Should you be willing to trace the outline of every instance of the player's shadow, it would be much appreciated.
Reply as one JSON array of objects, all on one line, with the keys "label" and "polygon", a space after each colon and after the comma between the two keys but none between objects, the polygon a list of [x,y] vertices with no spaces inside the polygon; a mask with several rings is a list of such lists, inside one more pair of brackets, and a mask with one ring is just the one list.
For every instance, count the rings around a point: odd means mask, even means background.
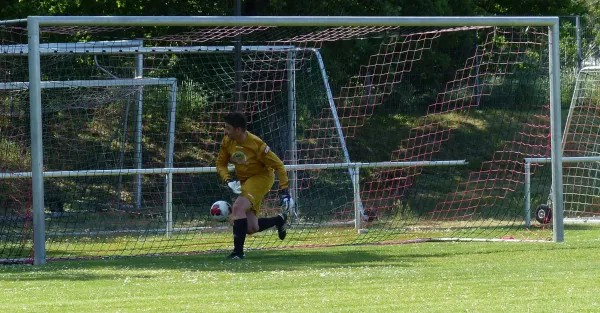
[{"label": "player's shadow", "polygon": [[[537,243],[474,243],[476,247],[468,243],[457,243],[465,248],[443,249],[418,248],[432,243],[385,245],[363,245],[330,247],[252,250],[246,252],[246,259],[233,261],[224,259],[228,251],[180,255],[121,257],[86,260],[53,260],[42,266],[20,265],[0,265],[0,281],[31,280],[55,280],[78,281],[121,279],[125,281],[127,277],[139,279],[157,279],[153,271],[208,272],[221,273],[225,271],[241,273],[268,272],[284,272],[315,270],[329,270],[359,268],[372,269],[379,267],[406,268],[417,268],[428,259],[437,258],[461,257],[461,255],[506,253],[504,245],[511,244],[511,252],[520,251],[527,253],[539,249],[557,249],[564,250],[577,249],[578,245],[550,245]],[[583,232],[594,228],[584,225],[568,225],[567,229],[587,238],[595,238],[597,231]],[[434,243],[441,246],[453,243]],[[600,249],[595,244],[589,249]],[[61,251],[52,251],[60,255]]]},{"label": "player's shadow", "polygon": [[247,257],[243,260],[225,260],[226,253],[206,253],[190,255],[181,255],[146,257],[127,257],[91,260],[78,260],[52,261],[42,266],[20,265],[1,265],[0,270],[0,281],[29,280],[55,280],[78,281],[121,279],[155,279],[153,271],[218,272],[224,271],[241,273],[302,271],[309,270],[390,267],[416,267],[422,258],[445,257],[446,253],[430,254],[405,253],[406,249],[386,249],[382,254],[372,247],[357,247],[339,247],[312,249],[313,248],[273,250],[255,250],[247,251]]}]

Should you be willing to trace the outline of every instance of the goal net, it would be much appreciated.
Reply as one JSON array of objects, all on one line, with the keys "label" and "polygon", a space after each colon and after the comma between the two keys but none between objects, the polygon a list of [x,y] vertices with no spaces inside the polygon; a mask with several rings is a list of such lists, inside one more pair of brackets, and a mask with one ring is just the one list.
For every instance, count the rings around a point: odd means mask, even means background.
[{"label": "goal net", "polygon": [[[271,230],[247,237],[247,249],[255,249],[456,238],[473,239],[549,239],[553,231],[542,224],[526,229],[524,215],[524,157],[549,157],[550,148],[548,27],[315,27],[66,27],[40,27],[40,55],[46,251],[48,259],[103,257],[230,250],[232,244],[230,224],[210,220],[209,207],[215,200],[233,200],[214,170],[217,153],[224,135],[222,118],[230,111],[241,110],[249,120],[249,131],[262,138],[289,168],[291,189],[300,210],[284,242]],[[0,258],[4,260],[29,260],[32,254],[31,136],[29,122],[28,46],[26,29],[17,25],[1,26],[0,69],[2,80],[0,174]],[[537,188],[548,195],[551,184],[550,168],[539,163],[532,171]],[[262,216],[278,214],[277,181],[263,203]]]},{"label": "goal net", "polygon": [[564,216],[571,222],[583,221],[587,222],[598,221],[600,214],[600,184],[598,180],[600,168],[600,150],[597,144],[598,137],[600,133],[600,90],[598,86],[600,79],[600,67],[585,67],[578,74],[573,96],[566,123],[563,141],[563,156],[583,159],[578,162],[565,162],[563,172],[564,200]]}]

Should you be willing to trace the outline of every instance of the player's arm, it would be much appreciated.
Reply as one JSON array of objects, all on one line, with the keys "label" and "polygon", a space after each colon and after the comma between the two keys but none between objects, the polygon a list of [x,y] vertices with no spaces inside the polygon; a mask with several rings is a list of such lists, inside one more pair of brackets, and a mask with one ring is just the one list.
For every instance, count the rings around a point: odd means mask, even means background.
[{"label": "player's arm", "polygon": [[277,173],[279,181],[279,186],[280,190],[279,195],[280,199],[280,203],[288,213],[293,214],[297,217],[297,213],[295,210],[295,203],[291,196],[288,186],[289,186],[289,181],[287,173],[284,164],[274,152],[265,144],[262,144],[260,151],[261,161],[266,165],[274,169]]},{"label": "player's arm", "polygon": [[276,171],[279,181],[279,186],[280,190],[284,190],[288,188],[289,182],[288,176],[284,164],[278,156],[270,149],[268,145],[263,144],[259,150],[260,159],[262,163],[269,167],[274,169]]},{"label": "player's arm", "polygon": [[227,151],[225,147],[226,146],[226,142],[227,141],[223,140],[220,147],[217,159],[216,164],[217,171],[220,177],[225,181],[231,180],[231,176],[229,172],[228,165],[230,157],[230,155]]},{"label": "player's arm", "polygon": [[241,183],[237,180],[232,180],[228,167],[230,155],[227,151],[226,146],[226,142],[227,141],[223,140],[219,152],[216,163],[217,171],[219,175],[226,183],[229,189],[235,194],[241,194]]}]

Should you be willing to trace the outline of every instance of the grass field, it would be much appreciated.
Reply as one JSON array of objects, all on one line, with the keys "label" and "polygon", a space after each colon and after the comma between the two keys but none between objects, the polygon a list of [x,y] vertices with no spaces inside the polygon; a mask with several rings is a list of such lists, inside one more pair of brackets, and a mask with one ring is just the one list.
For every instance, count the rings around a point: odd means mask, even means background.
[{"label": "grass field", "polygon": [[43,266],[15,265],[0,265],[0,312],[313,312],[600,312],[600,227],[572,225],[566,228],[566,243],[530,242],[435,242],[395,245],[366,245],[325,248],[248,251],[246,260],[233,262],[223,260],[223,254],[207,254],[52,262]]},{"label": "grass field", "polygon": [[[459,238],[466,240],[473,238],[480,240],[500,240],[506,238],[513,238],[519,240],[535,240],[548,241],[552,239],[551,227],[536,224],[528,229],[514,220],[505,221],[490,219],[481,219],[477,221],[480,226],[473,226],[470,221],[450,221],[429,223],[425,221],[398,221],[394,219],[384,220],[380,219],[370,226],[367,233],[358,233],[353,225],[348,224],[326,227],[310,227],[306,224],[297,223],[289,230],[285,241],[279,240],[275,228],[246,237],[246,247],[252,250],[269,249],[284,249],[380,243],[385,244],[412,241],[446,240],[442,238]],[[149,234],[141,232],[114,233],[90,235],[85,234],[48,236],[46,243],[46,257],[51,260],[103,258],[168,254],[179,254],[202,253],[230,250],[232,246],[231,228],[222,228],[203,231],[175,232],[170,238],[161,233]],[[14,263],[16,259],[21,259],[23,263],[31,262],[33,242],[29,240],[5,243],[0,250],[0,263]]]}]

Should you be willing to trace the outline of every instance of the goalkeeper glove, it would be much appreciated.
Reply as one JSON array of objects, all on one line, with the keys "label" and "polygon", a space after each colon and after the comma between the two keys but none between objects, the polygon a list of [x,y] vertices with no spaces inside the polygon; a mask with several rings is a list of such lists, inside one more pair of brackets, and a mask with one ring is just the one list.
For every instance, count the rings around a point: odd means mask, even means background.
[{"label": "goalkeeper glove", "polygon": [[241,194],[241,185],[239,181],[237,180],[235,180],[227,179],[226,182],[227,185],[230,190],[235,194]]},{"label": "goalkeeper glove", "polygon": [[291,196],[288,188],[286,188],[281,191],[279,198],[280,196],[280,206],[282,206],[284,211],[296,217],[295,205],[294,201]]}]

